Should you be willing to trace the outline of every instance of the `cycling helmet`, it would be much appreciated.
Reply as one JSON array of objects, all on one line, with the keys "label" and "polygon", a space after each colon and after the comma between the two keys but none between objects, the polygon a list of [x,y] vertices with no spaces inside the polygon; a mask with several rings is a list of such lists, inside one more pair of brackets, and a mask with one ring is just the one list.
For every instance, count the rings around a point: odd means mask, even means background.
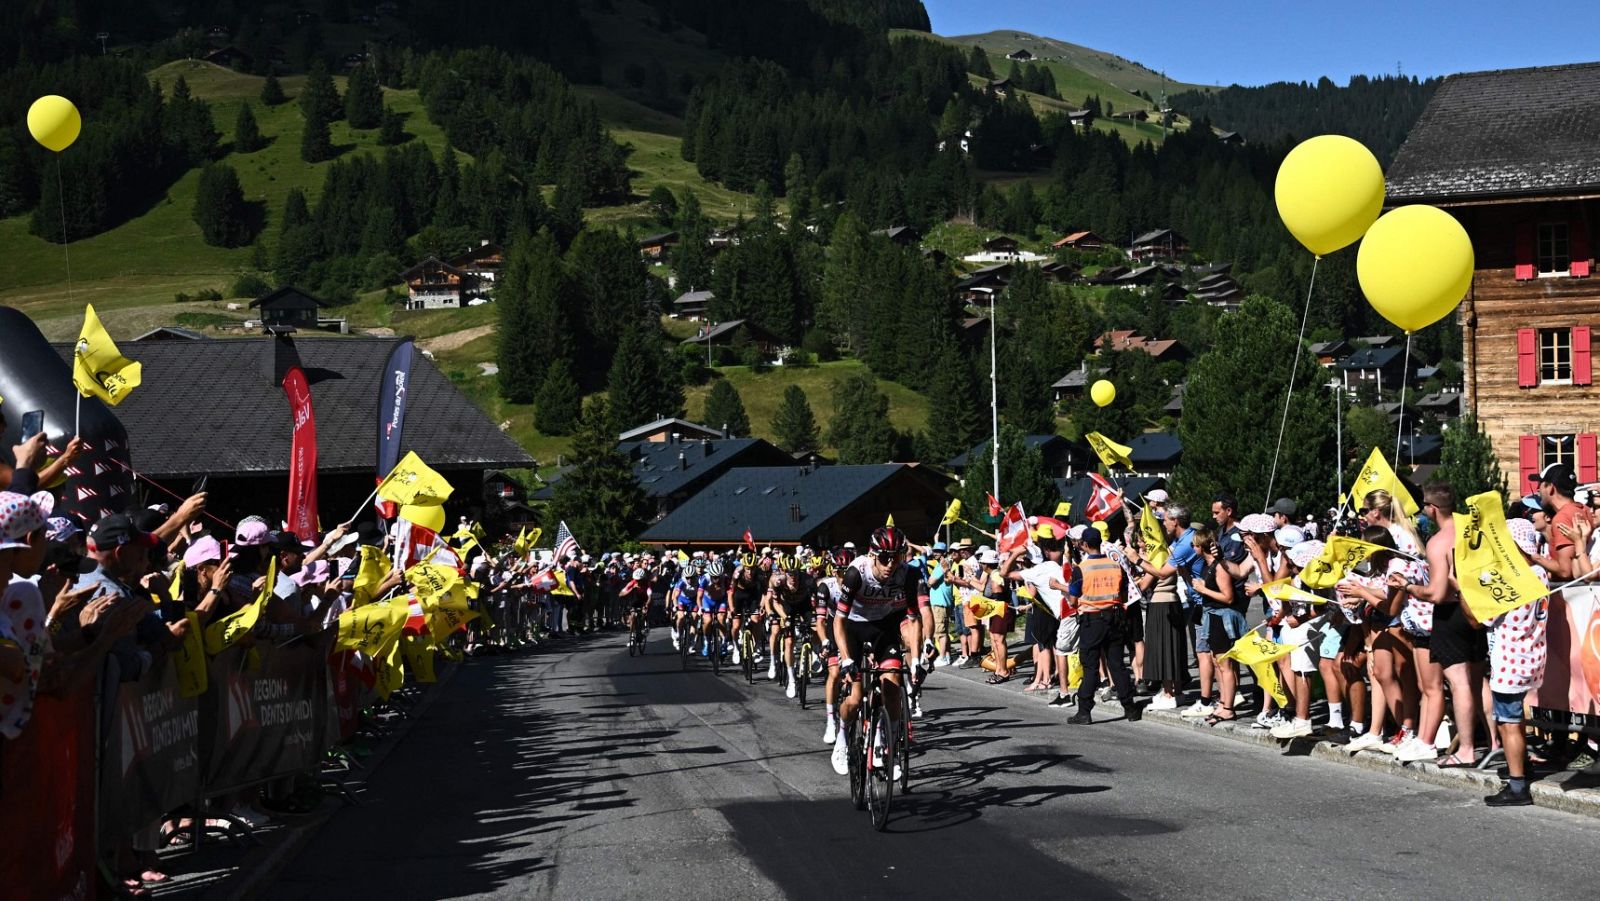
[{"label": "cycling helmet", "polygon": [[831,561],[834,566],[842,568],[849,566],[856,556],[852,552],[841,546],[833,549],[830,553]]},{"label": "cycling helmet", "polygon": [[872,533],[869,547],[874,554],[883,553],[903,554],[907,549],[907,540],[903,532],[894,526],[885,526],[877,529]]},{"label": "cycling helmet", "polygon": [[709,578],[716,579],[721,578],[727,573],[723,562],[719,559],[713,558],[708,564],[706,570],[706,574]]}]

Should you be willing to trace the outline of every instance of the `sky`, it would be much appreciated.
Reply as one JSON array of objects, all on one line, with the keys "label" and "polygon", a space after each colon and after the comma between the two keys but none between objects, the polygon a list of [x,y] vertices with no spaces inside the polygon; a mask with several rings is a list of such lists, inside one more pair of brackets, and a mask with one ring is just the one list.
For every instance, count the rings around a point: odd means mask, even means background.
[{"label": "sky", "polygon": [[1256,85],[1277,81],[1313,81],[1325,75],[1342,84],[1354,74],[1393,74],[1399,65],[1405,74],[1424,77],[1462,72],[1600,60],[1600,40],[1595,39],[1593,7],[1584,2],[1550,3],[1530,0],[1514,3],[1485,0],[1348,0],[1336,4],[1298,0],[1235,0],[1143,2],[1136,0],[1089,4],[1041,0],[923,0],[938,35],[962,35],[1005,29],[1023,31],[1110,52],[1191,83]]}]

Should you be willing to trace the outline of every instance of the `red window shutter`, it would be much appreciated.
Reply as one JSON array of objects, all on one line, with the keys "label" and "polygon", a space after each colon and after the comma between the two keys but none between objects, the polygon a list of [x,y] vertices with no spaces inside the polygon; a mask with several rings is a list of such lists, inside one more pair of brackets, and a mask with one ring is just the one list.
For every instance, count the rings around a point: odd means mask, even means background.
[{"label": "red window shutter", "polygon": [[1580,483],[1590,483],[1597,481],[1597,461],[1596,457],[1597,445],[1597,437],[1595,433],[1578,434],[1576,441],[1577,447],[1577,476]]},{"label": "red window shutter", "polygon": [[1521,224],[1516,227],[1515,240],[1515,279],[1520,280],[1529,280],[1535,277],[1534,225],[1530,224]]},{"label": "red window shutter", "polygon": [[1570,263],[1569,274],[1573,277],[1589,277],[1591,268],[1590,249],[1585,218],[1581,214],[1569,223],[1569,249]]},{"label": "red window shutter", "polygon": [[1517,370],[1519,387],[1534,387],[1538,386],[1536,333],[1534,329],[1524,328],[1517,331]]},{"label": "red window shutter", "polygon": [[1572,329],[1572,381],[1574,385],[1592,385],[1591,346],[1590,326],[1577,326]]},{"label": "red window shutter", "polygon": [[1520,483],[1516,490],[1519,494],[1529,490],[1530,479],[1540,473],[1540,438],[1536,435],[1522,435],[1519,440],[1519,457]]}]

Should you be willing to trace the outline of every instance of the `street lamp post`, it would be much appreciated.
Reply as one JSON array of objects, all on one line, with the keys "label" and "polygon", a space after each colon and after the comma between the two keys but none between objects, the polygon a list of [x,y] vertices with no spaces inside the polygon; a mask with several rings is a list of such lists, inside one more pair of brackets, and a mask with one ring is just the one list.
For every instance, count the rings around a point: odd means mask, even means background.
[{"label": "street lamp post", "polygon": [[998,502],[1000,495],[1000,464],[998,452],[997,354],[996,346],[998,326],[995,307],[996,296],[991,288],[990,296],[991,366],[991,384],[992,470],[994,497]]}]

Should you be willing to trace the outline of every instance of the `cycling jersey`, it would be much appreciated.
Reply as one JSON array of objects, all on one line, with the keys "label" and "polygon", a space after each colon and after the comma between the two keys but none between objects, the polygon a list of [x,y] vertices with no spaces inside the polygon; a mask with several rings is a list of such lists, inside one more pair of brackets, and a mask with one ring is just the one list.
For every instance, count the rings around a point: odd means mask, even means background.
[{"label": "cycling jersey", "polygon": [[757,579],[751,578],[748,582],[741,580],[735,580],[733,587],[733,611],[740,616],[746,616],[759,612],[761,598],[763,593]]},{"label": "cycling jersey", "polygon": [[703,612],[712,612],[719,613],[728,611],[728,598],[729,588],[726,578],[719,579],[714,581],[702,576],[699,598],[699,609]]},{"label": "cycling jersey", "polygon": [[698,601],[701,591],[709,584],[709,580],[702,576],[685,575],[679,578],[672,588],[672,593],[676,600],[677,606],[684,609],[693,609],[698,605]]},{"label": "cycling jersey", "polygon": [[909,611],[919,611],[929,603],[929,589],[915,569],[902,564],[881,581],[875,574],[872,557],[859,557],[845,570],[842,580],[842,588],[835,606],[836,613],[856,622],[875,622],[894,616],[902,616]]},{"label": "cycling jersey", "polygon": [[839,581],[836,577],[829,576],[824,578],[817,580],[814,595],[814,608],[816,616],[821,620],[832,615],[841,592]]},{"label": "cycling jersey", "polygon": [[816,584],[809,575],[799,573],[792,576],[793,582],[792,586],[774,592],[775,601],[789,617],[802,616],[814,610],[816,590]]}]

